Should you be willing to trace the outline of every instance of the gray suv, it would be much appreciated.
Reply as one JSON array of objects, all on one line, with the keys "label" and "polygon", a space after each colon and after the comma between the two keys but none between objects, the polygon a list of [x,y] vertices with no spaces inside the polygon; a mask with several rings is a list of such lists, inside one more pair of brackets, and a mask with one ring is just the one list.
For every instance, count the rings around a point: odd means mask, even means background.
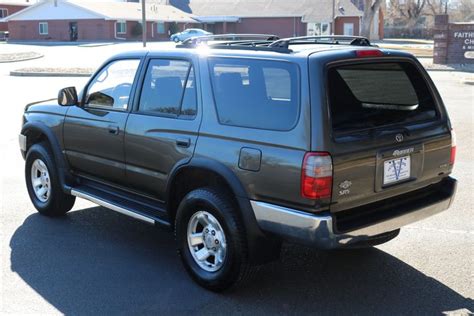
[{"label": "gray suv", "polygon": [[284,240],[322,249],[368,247],[386,242],[397,236],[401,227],[448,209],[456,192],[456,180],[450,177],[455,157],[455,141],[448,115],[439,94],[427,73],[413,55],[372,46],[367,39],[358,37],[307,37],[279,39],[274,36],[237,37],[234,33],[232,40],[210,37],[189,39],[174,49],[130,52],[114,56],[98,70],[79,94],[74,87],[62,89],[57,99],[30,104],[25,108],[19,146],[26,161],[25,180],[31,201],[40,213],[49,216],[62,216],[72,208],[76,197],[87,199],[104,207],[149,223],[167,227],[175,233],[178,252],[186,269],[194,280],[207,289],[221,291],[245,279],[254,266],[277,259]]}]

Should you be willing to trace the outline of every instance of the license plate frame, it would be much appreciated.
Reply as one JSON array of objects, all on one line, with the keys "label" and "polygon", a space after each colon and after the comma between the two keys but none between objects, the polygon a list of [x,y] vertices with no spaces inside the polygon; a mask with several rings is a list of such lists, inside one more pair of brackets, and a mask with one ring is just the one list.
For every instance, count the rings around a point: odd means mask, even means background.
[{"label": "license plate frame", "polygon": [[382,180],[383,186],[387,186],[391,185],[411,179],[411,155],[406,155],[408,156],[399,157],[383,161],[383,178]]}]

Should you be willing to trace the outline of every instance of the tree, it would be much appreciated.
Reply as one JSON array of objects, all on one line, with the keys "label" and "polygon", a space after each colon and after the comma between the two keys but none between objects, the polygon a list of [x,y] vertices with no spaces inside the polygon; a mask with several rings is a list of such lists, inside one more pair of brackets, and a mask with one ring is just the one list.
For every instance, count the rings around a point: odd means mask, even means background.
[{"label": "tree", "polygon": [[[428,1],[426,0],[406,0],[402,3],[398,0],[390,0],[390,6],[392,14],[398,17],[398,19],[403,20],[404,26],[408,29],[412,29],[419,22],[419,18],[424,14],[424,10],[426,5]],[[434,3],[434,0],[431,2]]]},{"label": "tree", "polygon": [[361,35],[370,38],[371,31],[373,26],[374,17],[377,12],[378,14],[378,11],[383,0],[364,0],[364,11],[362,21]]},{"label": "tree", "polygon": [[470,0],[460,0],[455,8],[450,8],[450,14],[452,17],[452,21],[461,22],[467,22],[474,21],[474,1]]},{"label": "tree", "polygon": [[443,14],[447,14],[448,5],[448,1],[446,0],[427,0],[427,5],[429,10],[429,14],[433,15]]}]

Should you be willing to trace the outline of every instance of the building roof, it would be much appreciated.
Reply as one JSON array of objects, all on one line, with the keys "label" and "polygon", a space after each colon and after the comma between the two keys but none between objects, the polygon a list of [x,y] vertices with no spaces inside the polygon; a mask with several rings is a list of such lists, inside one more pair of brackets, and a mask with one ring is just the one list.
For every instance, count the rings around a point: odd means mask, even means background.
[{"label": "building roof", "polygon": [[[74,1],[58,0],[56,6],[54,0],[45,0],[29,7],[21,11],[6,17],[3,21],[16,20],[35,20],[90,19],[120,20],[135,21],[141,21],[142,17],[141,3],[122,2],[84,1]],[[196,21],[191,14],[184,12],[177,8],[169,5],[157,4],[147,5],[147,21],[176,22],[192,23]]]},{"label": "building roof", "polygon": [[26,2],[26,0],[20,1],[22,0],[0,0],[0,6],[3,5],[20,6],[29,6],[33,4],[30,2]]},{"label": "building roof", "polygon": [[[301,17],[304,22],[328,22],[332,21],[332,6],[333,0],[170,0],[170,4],[186,12],[191,13],[198,17],[207,17],[212,16],[217,17],[221,16],[254,17]],[[336,0],[336,8],[335,13],[336,17],[349,16],[355,16],[359,17],[364,14],[349,0]]]},{"label": "building roof", "polygon": [[[71,3],[102,15],[112,20],[132,20],[141,21],[142,17],[141,3],[125,2],[103,2],[99,1],[89,2],[71,1]],[[154,4],[150,5],[147,5],[147,13],[146,11],[147,20],[152,21],[175,22],[196,22],[192,17],[192,15],[170,5],[158,4]]]}]

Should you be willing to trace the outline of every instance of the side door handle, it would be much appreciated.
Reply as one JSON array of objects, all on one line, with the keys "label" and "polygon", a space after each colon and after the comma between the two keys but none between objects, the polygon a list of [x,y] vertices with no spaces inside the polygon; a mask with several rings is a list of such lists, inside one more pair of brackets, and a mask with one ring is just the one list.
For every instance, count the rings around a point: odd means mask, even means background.
[{"label": "side door handle", "polygon": [[180,147],[186,148],[190,147],[191,143],[191,142],[190,138],[177,138],[176,141],[176,145]]},{"label": "side door handle", "polygon": [[118,135],[119,133],[119,127],[115,125],[109,125],[108,130],[110,134]]}]

